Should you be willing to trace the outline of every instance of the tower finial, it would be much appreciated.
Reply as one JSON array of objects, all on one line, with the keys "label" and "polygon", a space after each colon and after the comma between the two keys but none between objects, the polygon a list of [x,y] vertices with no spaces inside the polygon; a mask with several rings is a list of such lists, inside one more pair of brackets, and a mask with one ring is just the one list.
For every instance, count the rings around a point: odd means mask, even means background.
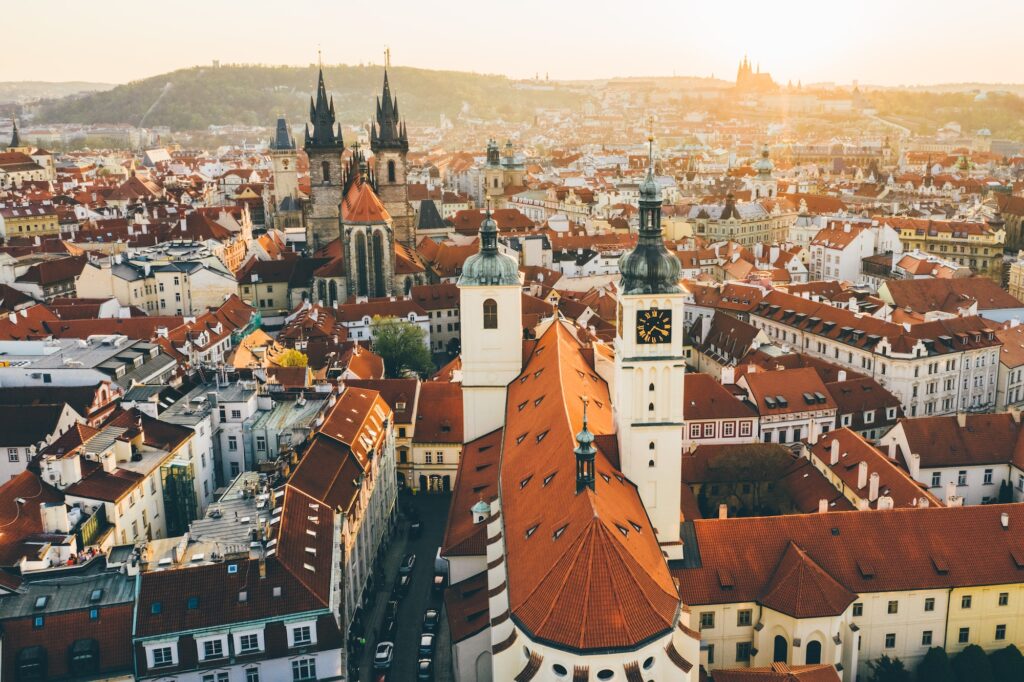
[{"label": "tower finial", "polygon": [[653,115],[648,114],[648,137],[647,139],[649,147],[649,167],[653,173],[654,165],[653,153],[654,131]]},{"label": "tower finial", "polygon": [[318,65],[321,70],[322,70],[323,66],[322,57],[322,51],[320,45],[318,44],[317,52],[318,54]]},{"label": "tower finial", "polygon": [[386,45],[384,51],[385,62],[384,64],[385,68],[390,68],[390,48]]}]

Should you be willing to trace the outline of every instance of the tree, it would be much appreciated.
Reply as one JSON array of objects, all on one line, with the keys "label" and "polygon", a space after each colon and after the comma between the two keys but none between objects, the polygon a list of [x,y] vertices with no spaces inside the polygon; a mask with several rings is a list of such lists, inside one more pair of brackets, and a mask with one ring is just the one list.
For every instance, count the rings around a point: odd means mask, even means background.
[{"label": "tree", "polygon": [[788,450],[780,445],[755,443],[729,446],[710,459],[707,466],[708,477],[702,488],[702,493],[707,487],[702,514],[716,516],[721,503],[729,505],[730,512],[740,516],[781,514],[790,504],[790,499],[778,482],[794,463],[794,458]]},{"label": "tree", "polygon": [[983,649],[975,644],[971,644],[952,659],[952,666],[959,682],[995,682],[991,664]]},{"label": "tree", "polygon": [[907,671],[902,661],[898,658],[889,658],[886,654],[880,658],[868,663],[870,674],[869,682],[911,682],[911,677],[909,671]]},{"label": "tree", "polygon": [[932,647],[928,651],[916,670],[916,679],[920,682],[958,682],[952,668],[945,649],[941,647]]},{"label": "tree", "polygon": [[1011,485],[1008,480],[1004,479],[1000,484],[1000,488],[998,496],[998,503],[1013,503],[1013,490]]},{"label": "tree", "polygon": [[992,671],[992,679],[997,680],[1024,680],[1024,656],[1016,646],[1012,644],[989,655]]},{"label": "tree", "polygon": [[371,325],[371,334],[373,339],[372,350],[384,360],[386,375],[390,378],[399,378],[414,374],[424,378],[432,372],[434,368],[427,342],[426,332],[417,324],[392,318],[375,317]]},{"label": "tree", "polygon": [[305,354],[295,349],[288,349],[278,357],[277,362],[281,367],[308,367],[308,356]]}]

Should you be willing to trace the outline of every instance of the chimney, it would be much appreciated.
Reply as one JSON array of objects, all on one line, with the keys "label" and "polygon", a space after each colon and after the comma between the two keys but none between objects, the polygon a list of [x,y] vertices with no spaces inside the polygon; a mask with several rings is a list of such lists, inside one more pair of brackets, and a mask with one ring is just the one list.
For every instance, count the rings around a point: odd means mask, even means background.
[{"label": "chimney", "polygon": [[828,500],[824,498],[820,498],[818,504],[818,513],[825,513],[829,510],[829,505]]},{"label": "chimney", "polygon": [[1000,514],[1000,522],[1001,526],[1004,530],[1008,530],[1009,526],[1009,515],[1006,511]]},{"label": "chimney", "polygon": [[930,503],[927,497],[920,497],[918,500],[918,508],[926,508],[930,506]]},{"label": "chimney", "polygon": [[830,466],[834,466],[838,464],[839,460],[839,452],[840,446],[839,441],[834,436],[830,444]]},{"label": "chimney", "polygon": [[868,463],[862,460],[858,465],[857,474],[857,489],[860,490],[866,487],[868,483]]},{"label": "chimney", "polygon": [[861,511],[867,511],[870,507],[869,501],[863,498],[859,498],[857,504],[857,509]]},{"label": "chimney", "polygon": [[947,506],[952,506],[951,501],[956,495],[956,484],[952,481],[947,481],[945,488],[945,499]]},{"label": "chimney", "polygon": [[920,474],[920,455],[916,453],[912,453],[908,462],[910,475],[912,479],[917,480]]},{"label": "chimney", "polygon": [[838,382],[845,382],[847,379],[847,372],[844,370],[839,370],[837,374],[837,378]]},{"label": "chimney", "polygon": [[892,497],[888,496],[879,496],[877,503],[877,509],[885,510],[889,510],[894,508],[894,501]]},{"label": "chimney", "polygon": [[958,425],[961,429],[966,427],[966,419],[967,415],[963,412],[958,412],[956,416]]},{"label": "chimney", "polygon": [[820,437],[820,426],[816,421],[812,419],[809,426],[807,439],[807,443],[811,446],[815,445],[818,441]]},{"label": "chimney", "polygon": [[719,505],[719,509],[718,516],[719,519],[724,519],[728,518],[728,507],[725,503]]},{"label": "chimney", "polygon": [[878,472],[871,472],[869,479],[869,492],[868,497],[869,501],[874,501],[878,499],[879,495],[879,485],[880,477]]},{"label": "chimney", "polygon": [[259,560],[259,577],[261,580],[266,578],[267,571],[266,562],[265,552],[261,550]]}]

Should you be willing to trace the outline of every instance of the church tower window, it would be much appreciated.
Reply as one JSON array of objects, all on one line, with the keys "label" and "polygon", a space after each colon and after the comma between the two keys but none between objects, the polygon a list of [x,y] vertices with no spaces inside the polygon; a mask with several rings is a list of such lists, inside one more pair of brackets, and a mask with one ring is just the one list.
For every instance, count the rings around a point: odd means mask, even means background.
[{"label": "church tower window", "polygon": [[386,296],[385,275],[383,265],[385,252],[383,244],[383,236],[380,230],[374,231],[373,238],[373,260],[375,265],[374,270],[374,295],[378,297]]},{"label": "church tower window", "polygon": [[356,281],[356,285],[355,289],[358,296],[368,296],[368,274],[367,251],[366,238],[364,232],[358,232],[355,236],[356,268],[355,271]]},{"label": "church tower window", "polygon": [[387,177],[389,183],[396,183],[396,165],[393,159],[387,162]]},{"label": "church tower window", "polygon": [[483,303],[483,323],[484,329],[498,329],[498,313],[497,304],[494,299],[486,299]]},{"label": "church tower window", "polygon": [[331,182],[330,173],[330,165],[329,161],[323,161],[321,164],[322,176],[322,180],[323,184],[328,184]]}]

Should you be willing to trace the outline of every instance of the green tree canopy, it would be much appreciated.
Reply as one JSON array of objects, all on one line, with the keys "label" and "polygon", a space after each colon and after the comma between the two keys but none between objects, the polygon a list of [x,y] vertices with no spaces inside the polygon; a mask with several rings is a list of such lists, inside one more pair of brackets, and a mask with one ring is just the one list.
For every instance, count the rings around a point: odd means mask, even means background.
[{"label": "green tree canopy", "polygon": [[698,502],[705,517],[717,515],[718,506],[723,503],[730,507],[730,513],[746,516],[754,514],[769,515],[782,513],[790,504],[789,497],[777,482],[794,462],[794,458],[786,448],[775,444],[753,443],[729,446],[710,458],[707,464],[707,477],[698,496]]},{"label": "green tree canopy", "polygon": [[997,682],[993,675],[992,666],[983,649],[979,645],[971,644],[952,659],[952,666],[959,682]]},{"label": "green tree canopy", "polygon": [[383,358],[386,375],[390,378],[399,378],[414,374],[424,379],[435,369],[428,346],[426,333],[419,325],[406,321],[390,318],[375,317],[371,325],[371,332],[373,339],[372,350]]},{"label": "green tree canopy", "polygon": [[932,647],[928,651],[917,668],[916,675],[917,682],[958,682],[945,649],[941,647]]},{"label": "green tree canopy", "polygon": [[989,656],[992,672],[992,679],[997,680],[1024,680],[1024,655],[1014,644],[994,652]]},{"label": "green tree canopy", "polygon": [[884,654],[882,657],[868,663],[868,667],[870,671],[869,682],[911,682],[911,676],[909,671],[907,671],[902,661],[898,658],[890,658]]}]

